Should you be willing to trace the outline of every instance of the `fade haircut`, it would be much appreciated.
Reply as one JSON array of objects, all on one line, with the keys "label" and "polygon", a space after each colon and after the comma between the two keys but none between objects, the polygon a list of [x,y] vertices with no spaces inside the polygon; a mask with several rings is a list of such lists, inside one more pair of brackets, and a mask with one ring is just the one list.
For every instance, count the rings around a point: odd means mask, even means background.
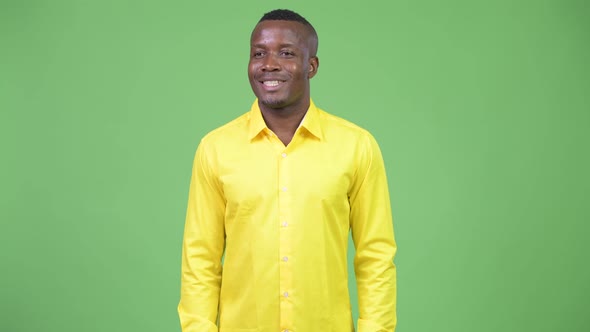
[{"label": "fade haircut", "polygon": [[276,9],[271,11],[264,14],[258,22],[259,23],[265,21],[274,20],[291,21],[298,22],[306,26],[310,34],[310,36],[313,40],[311,50],[312,56],[315,56],[317,51],[318,45],[318,36],[316,31],[312,24],[299,14],[293,11],[286,9]]}]

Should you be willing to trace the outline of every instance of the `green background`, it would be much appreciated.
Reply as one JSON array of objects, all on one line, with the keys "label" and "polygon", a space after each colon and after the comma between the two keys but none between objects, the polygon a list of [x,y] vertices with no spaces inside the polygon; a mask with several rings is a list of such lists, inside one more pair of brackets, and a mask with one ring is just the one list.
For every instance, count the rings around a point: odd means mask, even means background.
[{"label": "green background", "polygon": [[457,0],[369,1],[81,1],[0,0],[0,257],[0,332],[132,331],[180,331],[176,310],[179,297],[181,243],[192,159],[199,140],[207,132],[247,111],[254,99],[246,77],[250,31],[263,12],[276,8],[292,8],[307,17],[319,31],[321,67],[312,84],[312,96],[318,106],[369,129],[380,143],[388,171],[398,251],[398,332],[451,331],[590,331],[589,204],[590,176],[590,4],[586,1],[461,1]]}]

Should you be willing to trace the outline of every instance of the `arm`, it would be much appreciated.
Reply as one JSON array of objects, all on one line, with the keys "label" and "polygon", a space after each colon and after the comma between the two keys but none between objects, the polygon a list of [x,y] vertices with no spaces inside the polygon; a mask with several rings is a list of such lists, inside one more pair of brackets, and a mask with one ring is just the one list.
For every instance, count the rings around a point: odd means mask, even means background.
[{"label": "arm", "polygon": [[215,323],[217,319],[221,279],[221,258],[223,253],[225,240],[224,221],[225,201],[220,187],[207,154],[205,145],[201,142],[195,156],[190,187],[183,243],[181,282],[181,297],[178,309],[182,332],[217,332],[218,328]]},{"label": "arm", "polygon": [[354,261],[357,283],[360,315],[358,323],[358,332],[393,332],[397,323],[396,312],[396,270],[393,260],[397,249],[394,237],[389,195],[385,169],[380,150],[375,139],[368,134],[360,158],[360,164],[350,196],[351,210],[351,229],[356,252]]}]

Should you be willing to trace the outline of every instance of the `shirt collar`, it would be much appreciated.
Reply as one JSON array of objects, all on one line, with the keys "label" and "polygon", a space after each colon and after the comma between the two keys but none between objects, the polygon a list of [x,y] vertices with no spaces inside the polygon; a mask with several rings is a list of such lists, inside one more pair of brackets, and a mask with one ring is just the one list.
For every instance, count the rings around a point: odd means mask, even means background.
[{"label": "shirt collar", "polygon": [[[315,106],[314,102],[310,98],[310,105],[300,125],[302,127],[314,136],[321,140],[323,139],[323,133],[321,127],[321,121],[319,109]],[[258,103],[258,99],[256,99],[253,104],[249,113],[249,125],[248,138],[251,140],[267,128],[261,113]]]}]

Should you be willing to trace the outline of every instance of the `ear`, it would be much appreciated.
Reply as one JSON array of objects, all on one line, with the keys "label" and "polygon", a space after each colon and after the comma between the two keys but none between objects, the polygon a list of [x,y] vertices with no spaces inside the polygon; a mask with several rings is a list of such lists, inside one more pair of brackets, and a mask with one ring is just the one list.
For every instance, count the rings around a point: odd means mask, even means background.
[{"label": "ear", "polygon": [[308,79],[309,79],[313,78],[316,74],[318,70],[319,66],[319,58],[316,56],[314,56],[309,59],[309,68]]}]

